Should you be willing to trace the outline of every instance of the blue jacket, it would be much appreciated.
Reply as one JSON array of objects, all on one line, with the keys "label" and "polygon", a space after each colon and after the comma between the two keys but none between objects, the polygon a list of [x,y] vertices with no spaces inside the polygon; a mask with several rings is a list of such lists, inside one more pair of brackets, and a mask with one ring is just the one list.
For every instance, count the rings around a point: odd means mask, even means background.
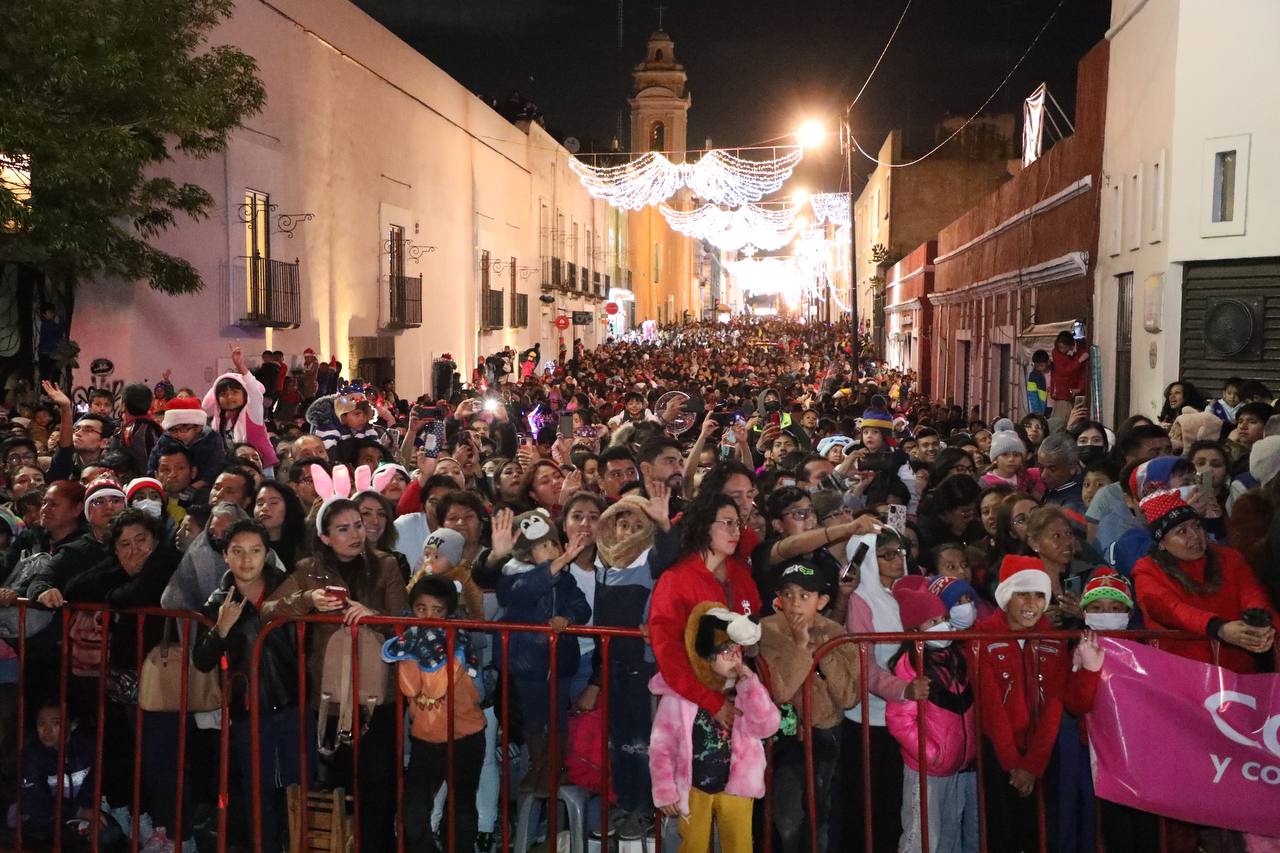
[{"label": "blue jacket", "polygon": [[[25,827],[48,829],[53,826],[57,796],[58,772],[58,747],[48,748],[36,740],[28,742],[23,758],[22,775],[23,799],[23,822]],[[81,732],[73,731],[67,736],[63,788],[63,820],[74,819],[77,808],[93,808],[93,742]]]},{"label": "blue jacket", "polygon": [[[584,625],[591,619],[592,609],[568,570],[564,570],[552,576],[549,561],[533,565],[512,559],[504,566],[497,592],[498,603],[503,607],[502,621],[519,623],[546,624],[555,616],[565,617],[573,625]],[[513,677],[533,677],[546,678],[550,668],[549,639],[547,634],[518,632],[512,635],[509,646],[510,672]],[[558,642],[558,678],[572,677],[577,671],[580,654],[576,637],[562,637]]]},{"label": "blue jacket", "polygon": [[190,445],[184,445],[167,433],[160,435],[148,459],[147,472],[150,477],[155,475],[161,455],[170,448],[176,446],[186,450],[194,471],[193,480],[211,484],[227,463],[227,452],[225,440],[210,428],[206,427]]},{"label": "blue jacket", "polygon": [[[649,547],[630,566],[619,568],[606,568],[597,560],[595,599],[593,625],[604,627],[638,628],[648,620],[649,600],[656,582],[653,577],[652,564],[654,549]],[[651,673],[654,659],[651,651],[642,639],[615,637],[610,642],[610,673],[626,672],[634,674]],[[597,683],[602,667],[601,643],[597,641],[593,656],[593,670],[592,681]]]}]

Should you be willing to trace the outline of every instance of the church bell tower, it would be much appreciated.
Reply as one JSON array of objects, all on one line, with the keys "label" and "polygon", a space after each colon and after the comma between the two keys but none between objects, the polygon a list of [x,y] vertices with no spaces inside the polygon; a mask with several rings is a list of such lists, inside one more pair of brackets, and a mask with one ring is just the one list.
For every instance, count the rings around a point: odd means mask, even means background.
[{"label": "church bell tower", "polygon": [[648,38],[646,58],[634,68],[632,95],[629,101],[631,112],[631,129],[630,148],[633,152],[660,151],[674,162],[684,162],[687,145],[687,113],[692,101],[686,90],[687,78],[684,68],[676,59],[673,40],[660,28]]}]

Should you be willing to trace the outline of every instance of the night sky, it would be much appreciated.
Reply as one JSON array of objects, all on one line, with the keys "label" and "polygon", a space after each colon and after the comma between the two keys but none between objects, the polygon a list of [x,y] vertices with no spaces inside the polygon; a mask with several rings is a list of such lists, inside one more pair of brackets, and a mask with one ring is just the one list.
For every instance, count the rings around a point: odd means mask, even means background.
[{"label": "night sky", "polygon": [[[717,147],[745,146],[787,133],[808,117],[827,118],[830,127],[864,81],[903,8],[905,0],[805,0],[783,3],[737,0],[669,0],[662,21],[688,74],[692,103],[688,139],[692,149],[710,138]],[[631,68],[643,58],[645,41],[658,24],[658,3],[623,0],[623,50],[618,50],[618,0],[355,0],[356,4],[485,100],[505,99],[514,89],[531,98],[545,112],[547,129],[558,137],[573,136],[607,145],[629,92]],[[1018,59],[1059,0],[914,0],[894,43],[853,114],[854,133],[873,153],[891,127],[926,128],[948,114],[968,115],[981,104]],[[1075,63],[1104,34],[1109,22],[1109,0],[1066,0],[1045,35],[989,110],[1020,112],[1021,101],[1042,80],[1070,116],[1074,108]],[[824,154],[809,155],[801,178],[834,190],[840,163],[832,145]]]}]

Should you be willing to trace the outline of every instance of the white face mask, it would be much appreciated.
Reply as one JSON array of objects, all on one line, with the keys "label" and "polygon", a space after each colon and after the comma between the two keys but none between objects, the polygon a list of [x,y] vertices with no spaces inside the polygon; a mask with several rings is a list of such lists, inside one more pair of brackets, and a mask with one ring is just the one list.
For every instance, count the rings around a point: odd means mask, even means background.
[{"label": "white face mask", "polygon": [[1084,620],[1089,628],[1099,631],[1114,631],[1127,630],[1130,617],[1130,613],[1084,613]]},{"label": "white face mask", "polygon": [[951,625],[954,630],[962,631],[970,628],[976,623],[976,605],[971,602],[965,602],[952,607],[949,612],[949,620]]},{"label": "white face mask", "polygon": [[138,499],[131,506],[141,511],[153,518],[158,518],[161,516],[163,507],[161,501],[154,499]]},{"label": "white face mask", "polygon": [[[926,641],[926,646],[935,649],[940,649],[948,647],[951,644],[952,640],[948,638],[946,639],[930,639]],[[931,627],[926,631],[931,633],[935,632],[942,633],[950,632],[952,628],[949,622],[943,621]]]}]

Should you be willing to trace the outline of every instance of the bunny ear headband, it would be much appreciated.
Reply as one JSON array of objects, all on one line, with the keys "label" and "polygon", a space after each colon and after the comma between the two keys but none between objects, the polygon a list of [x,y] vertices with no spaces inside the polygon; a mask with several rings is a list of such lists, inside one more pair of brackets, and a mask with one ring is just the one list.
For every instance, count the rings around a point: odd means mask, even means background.
[{"label": "bunny ear headband", "polygon": [[317,534],[323,535],[324,531],[323,523],[329,507],[338,500],[348,499],[352,493],[351,471],[344,465],[334,465],[332,476],[318,464],[312,464],[311,469],[316,494],[323,499],[315,518]]},{"label": "bunny ear headband", "polygon": [[411,480],[409,473],[403,466],[392,463],[382,463],[373,474],[371,482],[373,489],[381,494],[392,481],[397,474],[404,476],[407,480]]}]

